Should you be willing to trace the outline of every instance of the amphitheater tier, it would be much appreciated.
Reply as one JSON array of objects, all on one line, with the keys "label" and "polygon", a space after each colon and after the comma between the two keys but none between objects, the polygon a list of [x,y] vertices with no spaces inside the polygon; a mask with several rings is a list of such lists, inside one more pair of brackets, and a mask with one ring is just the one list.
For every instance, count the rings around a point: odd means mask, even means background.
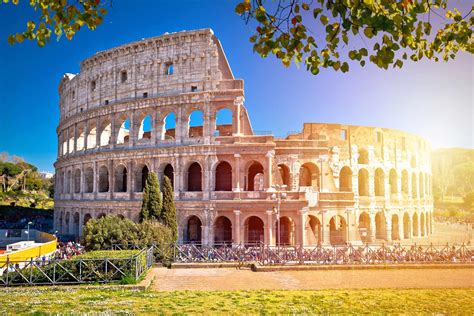
[{"label": "amphitheater tier", "polygon": [[82,62],[80,74],[64,76],[60,84],[60,121],[58,127],[58,158],[56,162],[55,227],[63,235],[82,236],[82,226],[90,219],[108,215],[118,215],[137,221],[142,199],[144,182],[149,172],[156,172],[161,181],[165,175],[172,180],[178,220],[179,242],[196,242],[209,243],[232,242],[237,244],[259,242],[304,245],[378,242],[390,242],[424,236],[432,233],[432,205],[430,148],[428,143],[418,136],[392,129],[338,124],[305,123],[301,131],[282,138],[253,131],[244,103],[243,81],[234,79],[221,45],[210,29],[169,34],[125,45],[99,53]]}]

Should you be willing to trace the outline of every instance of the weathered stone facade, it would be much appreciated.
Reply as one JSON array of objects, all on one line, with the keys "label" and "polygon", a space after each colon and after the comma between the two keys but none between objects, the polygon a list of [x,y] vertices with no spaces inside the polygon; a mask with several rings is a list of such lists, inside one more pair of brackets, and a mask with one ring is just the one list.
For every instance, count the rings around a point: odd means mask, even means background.
[{"label": "weathered stone facade", "polygon": [[[336,124],[305,123],[302,132],[281,139],[270,135],[257,135],[253,132],[244,103],[243,81],[234,79],[221,45],[210,29],[169,34],[143,40],[98,53],[82,62],[80,74],[65,74],[59,86],[61,115],[58,129],[58,158],[56,165],[55,227],[62,234],[81,235],[83,225],[88,219],[113,214],[138,220],[144,179],[150,171],[156,172],[161,180],[165,174],[173,180],[179,227],[179,240],[208,243],[224,241],[238,243],[261,241],[270,244],[278,243],[275,185],[285,185],[280,214],[280,243],[285,244],[335,244],[347,242],[391,241],[427,235],[432,232],[432,207],[430,147],[424,140],[416,136],[390,129]],[[221,110],[230,111],[232,118],[227,124],[215,124]],[[190,126],[190,115],[198,110],[202,116],[202,126]]]}]

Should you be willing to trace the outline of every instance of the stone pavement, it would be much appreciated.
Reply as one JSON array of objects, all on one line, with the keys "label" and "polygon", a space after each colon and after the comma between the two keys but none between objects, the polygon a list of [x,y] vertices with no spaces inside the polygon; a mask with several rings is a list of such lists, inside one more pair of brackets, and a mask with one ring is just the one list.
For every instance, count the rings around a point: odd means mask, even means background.
[{"label": "stone pavement", "polygon": [[249,269],[241,270],[227,268],[205,269],[201,268],[187,269],[168,269],[159,267],[151,270],[147,278],[153,278],[151,289],[162,291],[185,290],[249,290],[270,289],[275,290],[279,289],[298,290],[339,289],[385,288],[474,288],[474,268],[464,269],[426,269],[374,270],[340,270],[318,271],[286,271],[264,272],[253,272]]}]

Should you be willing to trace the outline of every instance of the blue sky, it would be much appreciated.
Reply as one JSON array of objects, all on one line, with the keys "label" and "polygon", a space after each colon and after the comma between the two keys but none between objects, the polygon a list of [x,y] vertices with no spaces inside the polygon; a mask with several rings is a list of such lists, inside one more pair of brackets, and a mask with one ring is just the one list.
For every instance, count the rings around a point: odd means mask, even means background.
[{"label": "blue sky", "polygon": [[396,128],[418,134],[428,139],[434,147],[463,147],[474,148],[473,78],[474,66],[473,56],[461,53],[456,60],[448,63],[421,62],[417,63],[407,63],[403,69],[385,71],[369,65],[364,68],[352,67],[350,72],[346,74],[323,71],[316,77],[294,66],[286,69],[272,57],[263,59],[252,52],[252,45],[247,40],[252,34],[251,26],[245,24],[234,12],[235,1],[166,1],[140,0],[134,1],[114,0],[104,23],[95,31],[81,30],[71,42],[63,38],[58,43],[54,40],[42,49],[32,42],[11,46],[6,41],[8,34],[23,30],[25,21],[31,14],[26,3],[12,10],[11,5],[0,5],[0,152],[4,151],[23,157],[43,170],[52,171],[57,151],[56,127],[59,119],[57,86],[62,75],[67,72],[78,73],[80,61],[100,51],[129,42],[169,32],[211,27],[222,43],[235,77],[245,80],[246,105],[255,131],[271,131],[276,135],[286,135],[287,131],[300,131],[304,122],[328,122]]}]

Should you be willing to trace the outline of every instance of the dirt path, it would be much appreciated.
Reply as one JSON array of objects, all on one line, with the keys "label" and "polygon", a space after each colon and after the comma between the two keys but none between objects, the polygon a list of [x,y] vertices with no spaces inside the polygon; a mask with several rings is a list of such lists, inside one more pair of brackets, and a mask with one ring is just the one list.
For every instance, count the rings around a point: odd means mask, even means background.
[{"label": "dirt path", "polygon": [[342,289],[373,288],[463,288],[474,287],[474,269],[412,269],[390,270],[342,270],[320,271],[289,271],[267,272],[253,272],[249,270],[239,270],[227,268],[215,269],[176,269],[154,268],[150,273],[149,277],[155,277],[151,289],[164,291],[181,290],[246,290],[269,289]]}]

